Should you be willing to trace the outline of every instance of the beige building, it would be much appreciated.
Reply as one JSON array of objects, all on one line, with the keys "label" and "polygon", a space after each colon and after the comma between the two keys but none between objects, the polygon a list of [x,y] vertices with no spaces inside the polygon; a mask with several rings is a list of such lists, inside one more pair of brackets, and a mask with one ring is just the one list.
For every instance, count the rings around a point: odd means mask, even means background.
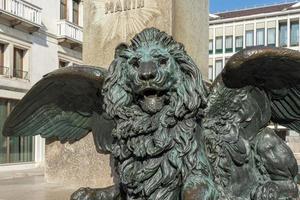
[{"label": "beige building", "polygon": [[[73,64],[82,64],[82,16],[83,6],[80,0],[10,0],[0,0],[0,103],[0,132],[6,118],[15,105],[36,82],[41,79],[43,75],[60,67],[64,67]],[[45,142],[39,137],[17,138],[4,138],[0,133],[0,171],[15,169],[26,169],[36,167],[43,163]]]},{"label": "beige building", "polygon": [[296,3],[287,3],[247,9],[211,14],[209,24],[209,79],[214,80],[219,73],[220,73],[226,62],[234,53],[244,48],[254,46],[268,46],[285,47],[300,51],[299,40],[299,30],[300,8],[300,3],[294,2]]},{"label": "beige building", "polygon": [[[284,47],[300,51],[300,47],[299,40],[300,36],[299,32],[300,10],[300,2],[286,3],[246,9],[226,12],[210,14],[209,18],[209,80],[213,81],[223,69],[228,59],[235,53],[244,48],[254,46],[263,46]],[[292,131],[288,131],[285,127],[275,125],[276,126],[269,126],[276,129],[279,136],[286,140],[294,152],[299,164],[300,162],[300,135]]]}]

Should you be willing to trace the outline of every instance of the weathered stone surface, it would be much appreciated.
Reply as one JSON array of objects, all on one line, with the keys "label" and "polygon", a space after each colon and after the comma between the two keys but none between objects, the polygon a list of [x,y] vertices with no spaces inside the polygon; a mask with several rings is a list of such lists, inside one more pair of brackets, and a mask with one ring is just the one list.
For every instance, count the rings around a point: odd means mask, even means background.
[{"label": "weathered stone surface", "polygon": [[188,53],[193,59],[200,69],[204,79],[207,80],[208,74],[208,0],[190,0],[186,1],[182,0],[174,0],[173,7],[173,22],[172,33],[175,39],[180,42],[184,44],[186,49]]},{"label": "weathered stone surface", "polygon": [[58,183],[70,186],[79,187],[85,186],[94,187],[102,187],[107,185],[111,185],[113,182],[110,164],[110,156],[97,153],[94,145],[93,138],[91,134],[90,134],[78,142],[73,144],[65,143],[67,144],[62,144],[58,142],[53,142],[47,145],[46,146],[46,156],[45,175],[47,182],[52,183]]},{"label": "weathered stone surface", "polygon": [[300,137],[298,136],[288,136],[286,139],[289,146],[293,152],[298,162],[298,166],[300,163]]},{"label": "weathered stone surface", "polygon": [[84,19],[84,32],[83,55],[84,63],[104,67],[108,67],[113,59],[114,51],[115,47],[121,42],[127,42],[137,33],[148,27],[155,27],[168,33],[172,33],[172,0],[163,0],[165,1],[157,0],[86,0],[84,3],[85,8]]}]

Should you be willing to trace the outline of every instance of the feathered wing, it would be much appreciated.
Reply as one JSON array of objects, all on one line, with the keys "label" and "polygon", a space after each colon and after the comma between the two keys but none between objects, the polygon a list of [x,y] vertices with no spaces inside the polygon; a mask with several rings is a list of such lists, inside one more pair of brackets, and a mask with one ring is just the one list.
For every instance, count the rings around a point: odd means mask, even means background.
[{"label": "feathered wing", "polygon": [[[224,69],[211,86],[210,94],[208,98],[208,105],[204,113],[205,117],[203,120],[204,133],[209,160],[213,165],[215,169],[216,178],[220,185],[226,186],[233,175],[230,171],[231,165],[225,155],[230,156],[232,161],[238,166],[248,162],[251,156],[251,145],[261,137],[255,137],[272,121],[292,129],[300,133],[300,53],[292,50],[281,48],[256,47],[243,50],[230,58]],[[286,174],[297,174],[297,165],[294,165],[295,158],[286,158],[287,162],[292,162],[279,170],[291,171]],[[243,190],[243,188],[237,188],[237,190]]]},{"label": "feathered wing", "polygon": [[257,47],[244,50],[231,57],[221,75],[224,85],[229,88],[242,88],[246,86],[253,86],[266,92],[270,101],[271,113],[271,120],[274,122],[296,131],[300,133],[300,52],[284,48],[279,48]]},{"label": "feathered wing", "polygon": [[44,76],[25,96],[17,105],[9,116],[4,125],[3,131],[3,135],[8,136],[29,136],[40,135],[45,138],[55,138],[59,140],[63,143],[68,142],[72,143],[79,140],[85,136],[91,131],[93,132],[94,140],[98,151],[110,152],[112,140],[111,132],[114,127],[114,122],[106,117],[105,112],[102,108],[103,99],[101,94],[102,88],[107,71],[101,68],[86,66],[75,66],[58,69]]}]

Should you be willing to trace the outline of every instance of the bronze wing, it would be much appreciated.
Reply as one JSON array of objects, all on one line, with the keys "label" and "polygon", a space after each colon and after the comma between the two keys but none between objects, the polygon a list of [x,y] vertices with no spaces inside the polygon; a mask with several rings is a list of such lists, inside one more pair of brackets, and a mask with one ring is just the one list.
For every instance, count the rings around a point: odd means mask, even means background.
[{"label": "bronze wing", "polygon": [[284,48],[279,48],[257,47],[253,48],[247,49],[238,53],[231,58],[225,67],[221,75],[225,86],[231,88],[241,88],[247,86],[254,86],[265,91],[269,97],[271,109],[271,120],[274,122],[294,130],[300,133],[300,52]]},{"label": "bronze wing", "polygon": [[[277,123],[294,130],[300,133],[300,52],[282,48],[255,47],[243,50],[230,58],[221,74],[217,78],[212,85],[208,99],[208,105],[204,112],[203,126],[208,158],[212,164],[217,182],[225,187],[229,186],[230,181],[239,186],[234,188],[237,192],[246,190],[251,184],[255,184],[260,177],[252,174],[245,184],[241,184],[244,174],[243,170],[239,171],[239,167],[234,168],[233,166],[246,166],[251,161],[254,150],[255,159],[260,159],[260,169],[264,168],[264,174],[270,176],[271,180],[293,180],[298,171],[297,162],[292,152],[286,144],[267,127],[271,121]],[[293,188],[296,183],[292,182],[288,187]],[[279,184],[283,188],[287,182]]]},{"label": "bronze wing", "polygon": [[59,140],[63,143],[68,142],[72,143],[79,140],[87,135],[91,131],[93,132],[94,140],[98,151],[109,153],[111,149],[112,139],[111,132],[114,127],[114,123],[111,119],[107,118],[106,114],[102,107],[103,102],[102,93],[102,89],[107,72],[105,69],[89,66],[75,66],[58,69],[46,75],[37,83],[32,88],[17,105],[9,116],[4,125],[3,132],[3,136],[29,136],[40,135],[45,138],[54,138]]}]

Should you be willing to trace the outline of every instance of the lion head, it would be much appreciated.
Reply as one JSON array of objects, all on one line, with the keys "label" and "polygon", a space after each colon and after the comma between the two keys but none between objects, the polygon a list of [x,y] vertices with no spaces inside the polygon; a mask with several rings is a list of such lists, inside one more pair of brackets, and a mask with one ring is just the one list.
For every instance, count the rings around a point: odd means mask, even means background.
[{"label": "lion head", "polygon": [[149,28],[144,30],[133,38],[130,45],[122,44],[116,47],[115,58],[109,68],[109,74],[105,82],[104,91],[106,111],[113,117],[121,118],[128,114],[128,110],[143,112],[152,115],[158,113],[167,107],[166,115],[176,118],[186,118],[196,114],[200,108],[206,107],[206,93],[200,71],[192,60],[187,54],[182,44],[177,42],[170,36],[164,32],[154,28]]}]

